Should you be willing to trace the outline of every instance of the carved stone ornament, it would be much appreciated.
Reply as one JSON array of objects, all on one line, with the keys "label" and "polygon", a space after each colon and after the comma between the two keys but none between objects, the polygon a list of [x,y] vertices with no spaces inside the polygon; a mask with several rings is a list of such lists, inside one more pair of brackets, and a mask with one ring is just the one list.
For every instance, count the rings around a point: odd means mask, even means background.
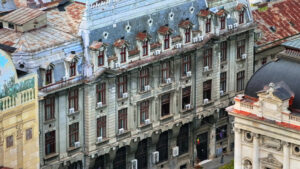
[{"label": "carved stone ornament", "polygon": [[267,148],[270,148],[275,150],[280,151],[282,147],[282,145],[280,141],[280,140],[264,136],[263,138],[262,136],[262,145]]},{"label": "carved stone ornament", "polygon": [[260,159],[262,168],[271,168],[282,169],[283,167],[282,163],[273,156],[273,154],[268,154],[268,156],[264,158],[262,158]]},{"label": "carved stone ornament", "polygon": [[18,124],[16,127],[17,131],[17,138],[20,139],[21,139],[23,135],[23,131],[22,128],[23,128],[22,124]]}]

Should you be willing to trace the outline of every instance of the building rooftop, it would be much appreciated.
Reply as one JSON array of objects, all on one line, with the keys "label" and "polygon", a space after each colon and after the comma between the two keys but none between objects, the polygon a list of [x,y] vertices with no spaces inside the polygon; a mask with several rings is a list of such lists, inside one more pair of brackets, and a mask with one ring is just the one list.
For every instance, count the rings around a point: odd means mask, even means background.
[{"label": "building rooftop", "polygon": [[[65,11],[59,11],[58,9],[54,9],[46,12],[47,14],[47,26],[27,32],[17,32],[13,30],[4,28],[0,30],[0,43],[17,49],[15,52],[34,52],[38,51],[42,49],[53,47],[70,41],[79,40],[78,33],[79,26],[81,21],[81,19],[85,6],[81,4],[74,3],[65,7]],[[16,13],[14,14],[11,13],[5,16],[6,19],[14,22],[23,23],[24,21],[15,20],[13,19]],[[36,15],[43,13],[45,11],[41,11],[34,15]]]},{"label": "building rooftop", "polygon": [[268,7],[257,9],[252,12],[254,20],[257,24],[257,28],[262,31],[262,38],[257,41],[256,44],[258,48],[258,51],[261,51],[271,47],[279,45],[287,40],[287,38],[298,35],[300,32],[300,23],[298,20],[300,17],[300,0],[281,0],[283,1],[273,2],[268,4]]},{"label": "building rooftop", "polygon": [[300,50],[300,37],[299,39],[295,39],[295,40],[288,41],[282,44],[282,45],[286,47],[295,49]]},{"label": "building rooftop", "polygon": [[16,4],[15,6],[14,0],[6,0],[6,2],[0,5],[0,14],[6,12],[12,11],[16,9]]},{"label": "building rooftop", "polygon": [[34,9],[28,8],[20,8],[8,14],[1,17],[0,16],[0,21],[3,21],[16,24],[17,25],[22,25],[44,14],[45,14],[45,12],[41,10]]}]

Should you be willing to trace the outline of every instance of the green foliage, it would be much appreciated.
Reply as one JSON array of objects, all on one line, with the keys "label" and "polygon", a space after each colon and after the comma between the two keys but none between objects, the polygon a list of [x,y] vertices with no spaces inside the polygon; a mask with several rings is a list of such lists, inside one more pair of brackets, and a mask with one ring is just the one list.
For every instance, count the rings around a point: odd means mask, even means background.
[{"label": "green foliage", "polygon": [[224,165],[224,166],[218,168],[221,169],[234,169],[234,162],[233,160],[229,163]]}]

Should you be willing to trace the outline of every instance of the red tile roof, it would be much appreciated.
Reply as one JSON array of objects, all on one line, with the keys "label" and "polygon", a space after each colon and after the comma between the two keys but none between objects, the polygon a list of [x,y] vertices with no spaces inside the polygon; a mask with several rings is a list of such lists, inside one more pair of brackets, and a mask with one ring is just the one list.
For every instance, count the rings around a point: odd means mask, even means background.
[{"label": "red tile roof", "polygon": [[124,47],[122,46],[127,44],[127,42],[123,39],[119,39],[115,41],[114,44],[115,47],[119,48]]},{"label": "red tile roof", "polygon": [[90,46],[89,48],[93,50],[98,50],[99,49],[103,46],[104,47],[109,45],[107,44],[102,42],[94,41]]},{"label": "red tile roof", "polygon": [[131,56],[133,56],[139,54],[140,51],[136,48],[135,49],[128,51],[128,55]]},{"label": "red tile roof", "polygon": [[149,37],[151,36],[144,32],[140,32],[136,35],[136,39],[142,41],[143,41],[147,38],[151,38]]},{"label": "red tile roof", "polygon": [[[258,52],[259,51],[278,45],[285,41],[286,38],[294,36],[300,33],[300,24],[299,20],[300,16],[300,0],[285,0],[277,3],[273,3],[266,11],[261,11],[258,9],[253,11],[253,17],[258,26],[256,27],[262,31],[262,38],[255,43],[259,46]],[[271,25],[275,27],[276,31],[274,32],[270,29]]]},{"label": "red tile roof", "polygon": [[199,11],[198,16],[204,17],[208,16],[211,12],[208,10],[200,10],[200,13]]},{"label": "red tile roof", "polygon": [[45,12],[40,10],[28,8],[20,8],[8,14],[1,17],[0,18],[1,21],[9,22],[17,25],[21,25],[26,23],[42,15],[44,15],[47,13]]},{"label": "red tile roof", "polygon": [[158,29],[158,33],[163,34],[161,35],[165,35],[169,33],[169,34],[172,33],[173,30],[167,26],[162,26]]},{"label": "red tile roof", "polygon": [[182,20],[179,24],[178,26],[184,28],[185,29],[189,28],[193,26],[193,23],[189,20]]}]

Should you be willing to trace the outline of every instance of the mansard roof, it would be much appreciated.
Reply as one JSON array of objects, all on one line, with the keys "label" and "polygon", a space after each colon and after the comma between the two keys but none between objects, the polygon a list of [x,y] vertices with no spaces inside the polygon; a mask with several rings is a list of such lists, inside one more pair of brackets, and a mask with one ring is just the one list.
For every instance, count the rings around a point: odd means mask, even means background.
[{"label": "mansard roof", "polygon": [[[300,62],[284,58],[283,58],[276,61],[273,61],[268,63],[262,67],[256,72],[254,74],[248,82],[246,87],[245,92],[246,95],[251,97],[258,98],[257,93],[258,92],[262,90],[265,86],[270,84],[271,83],[278,83],[282,81],[282,82],[286,83],[294,94],[295,96],[292,108],[296,109],[300,109],[300,88],[299,90],[300,82],[300,78],[299,74],[300,70]],[[287,93],[282,90],[280,90],[278,94],[279,94],[281,98],[282,92]],[[283,97],[284,99],[286,94],[285,93]]]}]

